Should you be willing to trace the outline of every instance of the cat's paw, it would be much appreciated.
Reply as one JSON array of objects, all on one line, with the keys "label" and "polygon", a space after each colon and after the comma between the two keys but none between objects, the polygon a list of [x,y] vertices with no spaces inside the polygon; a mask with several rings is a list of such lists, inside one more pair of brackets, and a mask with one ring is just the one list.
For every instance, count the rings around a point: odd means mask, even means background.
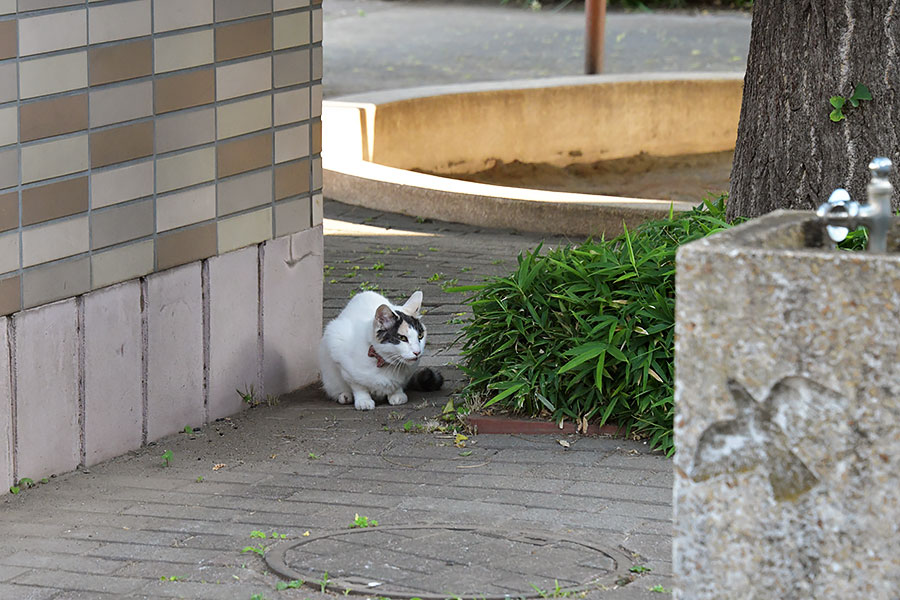
[{"label": "cat's paw", "polygon": [[406,394],[401,390],[392,394],[388,397],[388,401],[390,405],[401,405],[407,403],[408,399]]},{"label": "cat's paw", "polygon": [[375,407],[375,403],[373,399],[368,395],[363,396],[361,395],[356,395],[354,398],[354,405],[356,410],[373,410]]},{"label": "cat's paw", "polygon": [[338,395],[337,399],[336,399],[338,403],[343,405],[351,403],[352,401],[351,395],[345,392],[343,392]]}]

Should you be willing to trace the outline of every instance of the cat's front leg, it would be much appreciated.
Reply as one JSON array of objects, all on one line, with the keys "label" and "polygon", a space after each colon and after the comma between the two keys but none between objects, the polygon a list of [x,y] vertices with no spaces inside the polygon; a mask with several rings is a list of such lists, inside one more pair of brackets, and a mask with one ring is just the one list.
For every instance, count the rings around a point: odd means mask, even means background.
[{"label": "cat's front leg", "polygon": [[353,393],[354,405],[357,410],[373,410],[375,407],[375,403],[367,389],[355,386],[353,386]]},{"label": "cat's front leg", "polygon": [[388,401],[390,405],[401,405],[407,403],[408,399],[405,393],[401,387],[388,396]]}]

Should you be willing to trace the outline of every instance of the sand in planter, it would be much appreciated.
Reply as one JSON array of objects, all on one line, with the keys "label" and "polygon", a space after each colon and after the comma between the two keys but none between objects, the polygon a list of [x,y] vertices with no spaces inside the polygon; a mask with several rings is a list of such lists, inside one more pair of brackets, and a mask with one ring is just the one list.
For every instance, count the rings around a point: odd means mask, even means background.
[{"label": "sand in planter", "polygon": [[642,154],[632,157],[557,167],[546,163],[525,163],[518,161],[507,163],[497,160],[491,168],[475,173],[438,175],[488,184],[559,191],[641,198],[663,199],[698,203],[709,193],[719,195],[728,191],[733,151],[715,153],[661,157]]}]

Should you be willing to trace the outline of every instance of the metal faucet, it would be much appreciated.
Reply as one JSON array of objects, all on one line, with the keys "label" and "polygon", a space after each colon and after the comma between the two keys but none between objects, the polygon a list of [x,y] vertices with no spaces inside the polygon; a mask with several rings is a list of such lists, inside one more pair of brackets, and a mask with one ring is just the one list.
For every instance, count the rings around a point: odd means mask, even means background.
[{"label": "metal faucet", "polygon": [[878,253],[887,253],[887,236],[894,218],[892,214],[891,201],[894,189],[888,178],[892,168],[891,159],[880,157],[872,160],[868,166],[871,178],[867,188],[868,202],[862,204],[852,201],[847,190],[840,188],[833,191],[828,201],[817,208],[816,214],[824,222],[829,238],[837,243],[844,240],[851,229],[864,225],[868,230],[868,251]]}]

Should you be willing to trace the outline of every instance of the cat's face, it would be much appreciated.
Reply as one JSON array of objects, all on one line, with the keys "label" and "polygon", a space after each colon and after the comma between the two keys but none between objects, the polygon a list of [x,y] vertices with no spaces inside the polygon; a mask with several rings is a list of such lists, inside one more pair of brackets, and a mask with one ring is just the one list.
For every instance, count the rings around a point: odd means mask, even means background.
[{"label": "cat's face", "polygon": [[423,296],[421,291],[416,291],[404,305],[396,312],[386,305],[379,306],[374,317],[375,341],[374,348],[386,362],[392,365],[410,365],[415,364],[424,352],[427,335],[426,330],[420,319],[420,310]]}]

